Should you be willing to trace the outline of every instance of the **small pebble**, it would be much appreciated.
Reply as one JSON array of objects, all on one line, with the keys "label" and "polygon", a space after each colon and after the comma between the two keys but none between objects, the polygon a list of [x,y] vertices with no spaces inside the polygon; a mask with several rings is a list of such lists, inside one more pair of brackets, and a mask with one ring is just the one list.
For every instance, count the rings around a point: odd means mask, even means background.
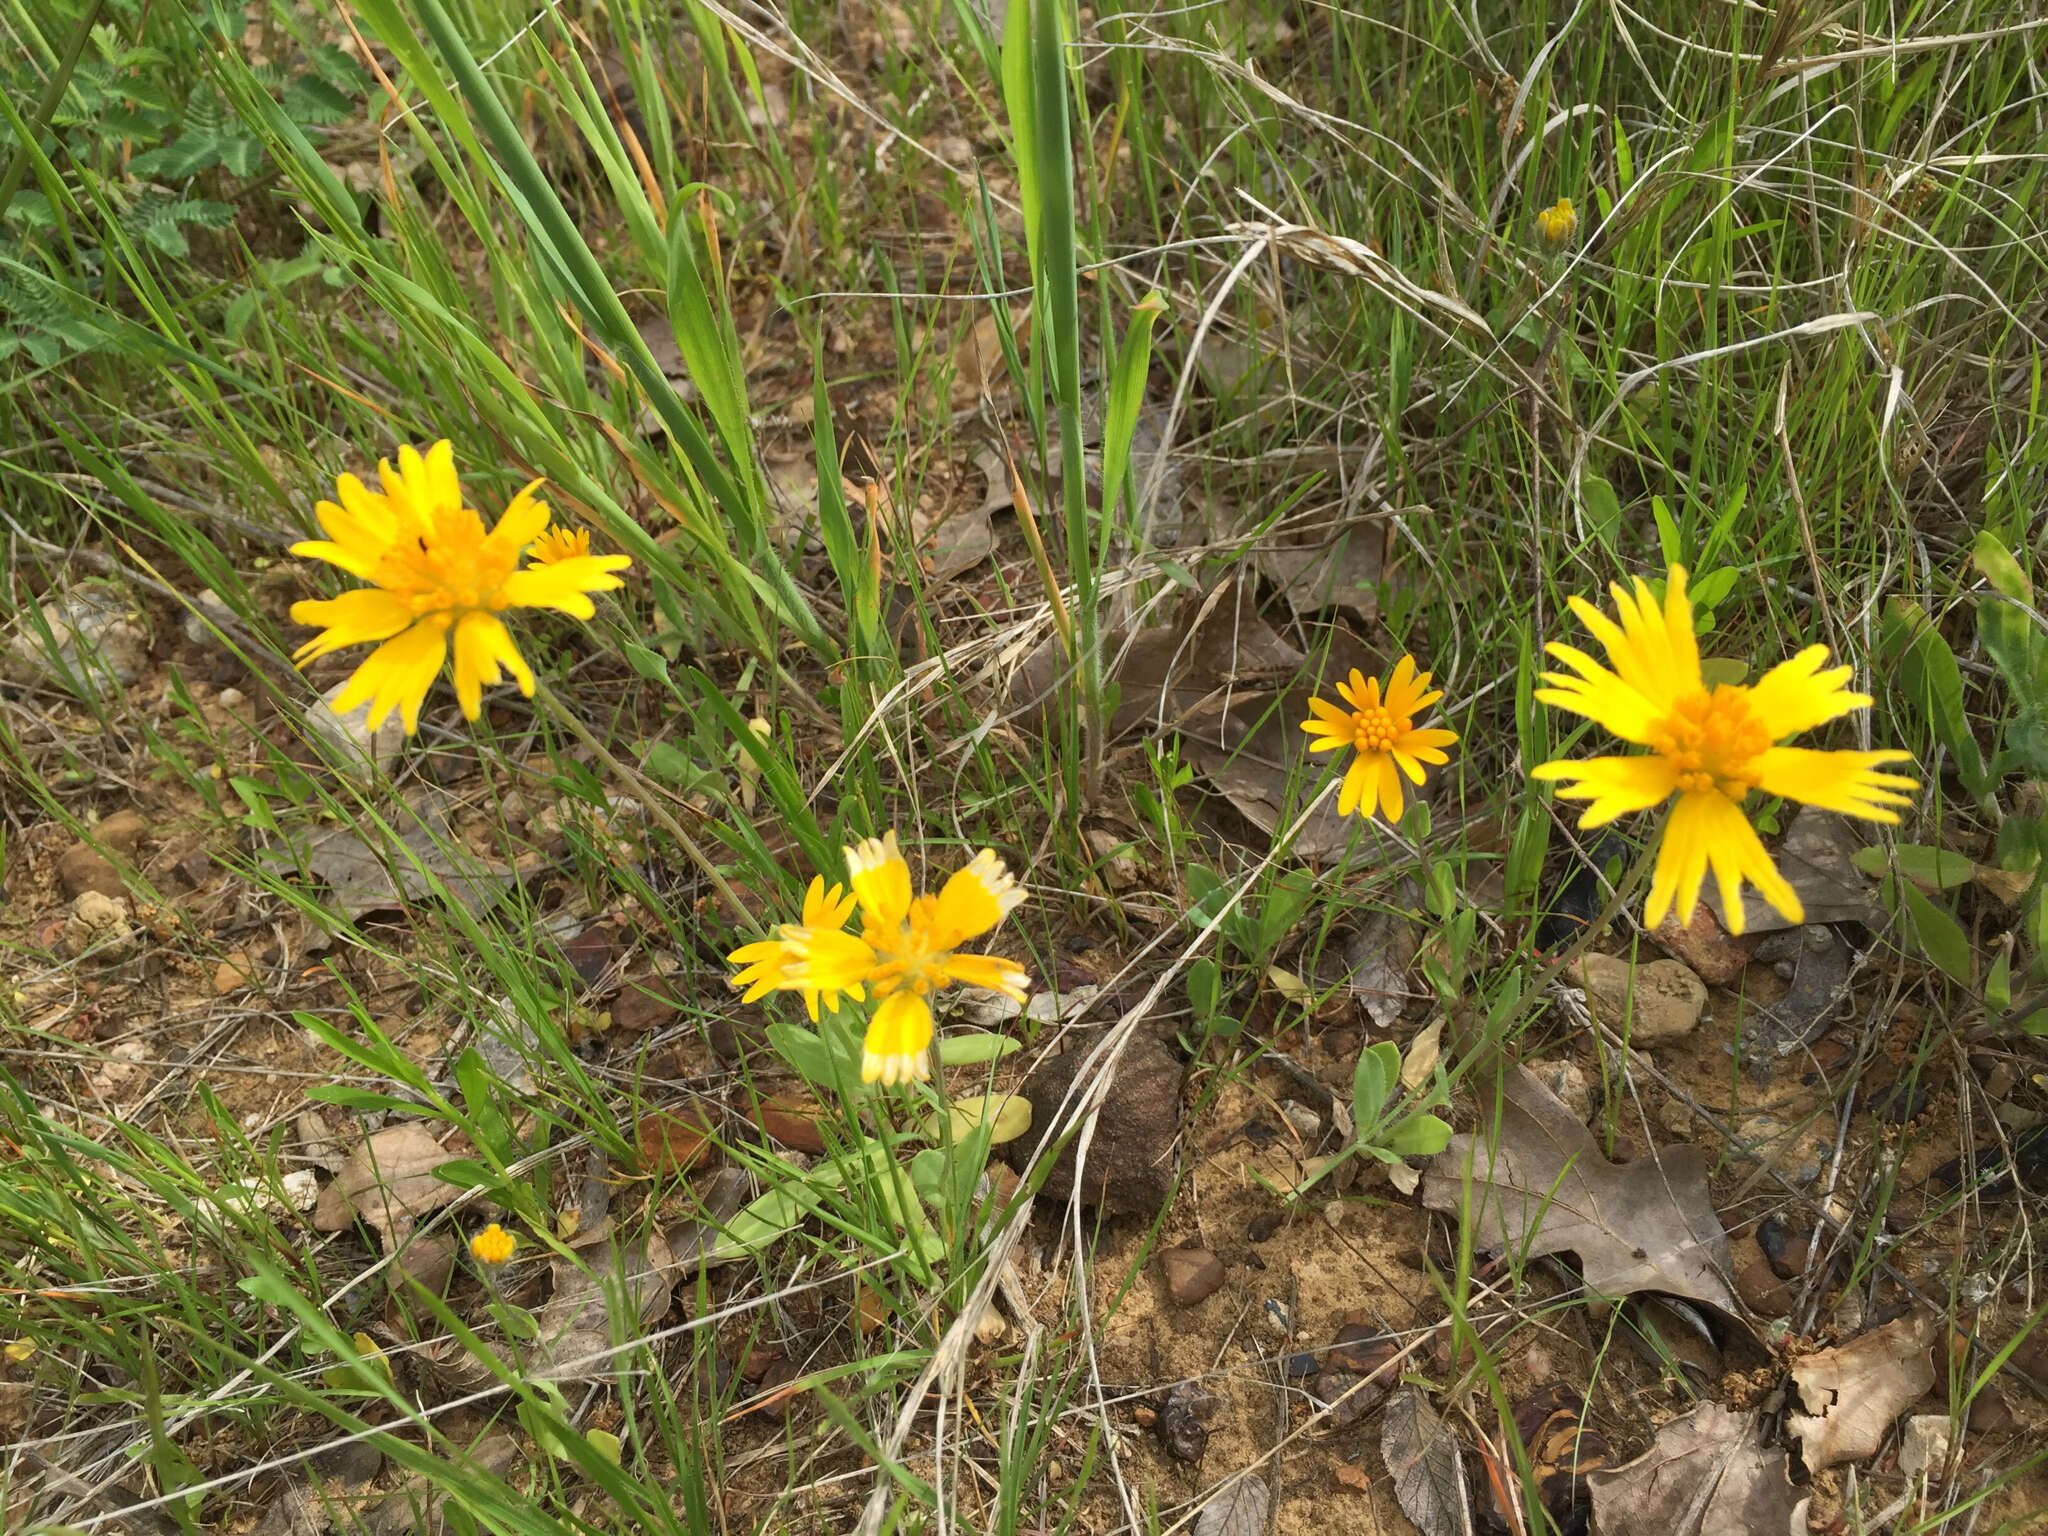
[{"label": "small pebble", "polygon": [[1186,1307],[1198,1304],[1212,1295],[1223,1286],[1226,1277],[1223,1262],[1217,1255],[1199,1248],[1167,1249],[1160,1257],[1169,1299],[1176,1305]]}]

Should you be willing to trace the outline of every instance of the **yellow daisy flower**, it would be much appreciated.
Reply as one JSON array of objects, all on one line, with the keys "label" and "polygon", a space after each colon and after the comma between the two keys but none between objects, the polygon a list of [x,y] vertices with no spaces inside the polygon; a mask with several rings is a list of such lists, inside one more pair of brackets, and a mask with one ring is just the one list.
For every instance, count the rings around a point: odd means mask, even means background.
[{"label": "yellow daisy flower", "polygon": [[862,1079],[887,1085],[929,1078],[933,1018],[928,996],[953,983],[1001,992],[1021,1002],[1027,995],[1028,977],[1016,963],[997,956],[957,952],[959,945],[991,930],[1026,897],[1023,889],[991,850],[982,850],[935,894],[914,895],[910,873],[892,832],[844,850],[864,926],[859,936],[846,931],[837,892],[814,880],[802,925],[784,925],[779,938],[736,950],[729,959],[749,966],[732,982],[748,987],[748,1000],[772,990],[798,990],[835,1011],[841,994],[861,1002],[870,992],[877,1002],[864,1041]]},{"label": "yellow daisy flower", "polygon": [[1355,809],[1369,819],[1381,807],[1389,824],[1398,822],[1404,809],[1402,774],[1419,786],[1425,779],[1424,765],[1442,765],[1449,761],[1443,749],[1459,740],[1455,732],[1439,728],[1415,728],[1414,717],[1443,696],[1430,688],[1431,674],[1417,671],[1412,656],[1403,655],[1382,690],[1380,680],[1365,678],[1357,668],[1336,688],[1348,708],[1317,698],[1311,700],[1312,719],[1302,722],[1301,729],[1319,738],[1309,745],[1311,753],[1355,746],[1358,754],[1347,771],[1340,790],[1339,813],[1347,816]]},{"label": "yellow daisy flower", "polygon": [[566,560],[588,556],[590,552],[590,535],[587,529],[568,529],[552,525],[528,550],[529,558],[537,565],[552,565]]},{"label": "yellow daisy flower", "polygon": [[507,1232],[498,1224],[493,1222],[470,1238],[469,1247],[473,1260],[493,1270],[508,1262],[516,1249],[518,1240],[515,1234]]},{"label": "yellow daisy flower", "polygon": [[1570,199],[1562,197],[1553,205],[1536,214],[1535,226],[1539,237],[1545,245],[1553,247],[1561,246],[1570,239],[1576,228],[1577,216]]},{"label": "yellow daisy flower", "polygon": [[1816,644],[1766,673],[1754,685],[1706,687],[1702,678],[1685,570],[1672,566],[1662,608],[1645,582],[1637,578],[1632,596],[1617,583],[1610,588],[1620,623],[1575,596],[1569,606],[1607,651],[1612,672],[1575,647],[1552,642],[1546,650],[1572,671],[1546,673],[1536,699],[1592,719],[1623,740],[1650,748],[1647,754],[1543,763],[1532,772],[1537,779],[1562,783],[1560,797],[1592,801],[1579,825],[1591,828],[1676,797],[1658,853],[1644,920],[1654,928],[1677,903],[1679,921],[1690,922],[1709,869],[1715,875],[1731,933],[1743,932],[1742,884],[1747,881],[1790,922],[1803,921],[1801,899],[1778,871],[1743,812],[1741,803],[1751,789],[1864,819],[1895,824],[1917,780],[1879,771],[1880,765],[1911,760],[1907,751],[1817,751],[1774,744],[1873,703],[1870,696],[1846,690],[1851,667],[1823,669],[1828,649]]},{"label": "yellow daisy flower", "polygon": [[[856,905],[854,896],[835,883],[828,888],[822,877],[815,877],[805,895],[800,923],[780,925],[777,937],[745,945],[728,955],[729,962],[746,967],[728,980],[732,987],[744,989],[742,1001],[751,1004],[772,991],[786,987],[792,937],[806,942],[812,933],[843,930]],[[839,992],[845,989],[858,1002],[864,996],[859,986],[822,993],[819,988],[799,985],[810,1019],[819,1020],[821,997],[829,1011],[837,1012]]]},{"label": "yellow daisy flower", "polygon": [[482,687],[510,672],[528,697],[534,693],[534,676],[498,615],[510,607],[550,607],[587,621],[596,611],[587,593],[617,589],[628,557],[588,555],[586,534],[572,554],[554,554],[522,570],[521,556],[549,526],[550,508],[534,495],[538,479],[521,490],[488,532],[479,513],[463,504],[451,443],[443,439],[422,455],[410,445],[400,448],[397,465],[380,462],[381,494],[348,473],[337,480],[338,503],[321,501],[315,511],[328,539],[296,543],[292,553],[326,561],[372,584],[328,600],[300,601],[290,609],[294,622],[325,628],[294,656],[301,663],[347,646],[381,641],[350,679],[332,707],[343,715],[368,701],[371,730],[398,708],[408,735],[416,731],[419,712],[452,643],[457,697],[466,719],[479,717]]}]

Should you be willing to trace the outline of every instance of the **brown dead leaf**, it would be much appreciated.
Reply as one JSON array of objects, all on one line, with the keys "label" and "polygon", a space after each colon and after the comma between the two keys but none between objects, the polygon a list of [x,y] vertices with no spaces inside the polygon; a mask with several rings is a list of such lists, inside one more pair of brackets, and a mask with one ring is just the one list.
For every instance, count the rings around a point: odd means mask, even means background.
[{"label": "brown dead leaf", "polygon": [[465,848],[440,807],[430,805],[417,812],[417,822],[395,839],[378,836],[373,822],[327,829],[314,835],[305,847],[306,869],[332,889],[332,906],[347,918],[396,907],[434,895],[436,882],[475,916],[494,906],[515,878],[512,867],[478,857]]},{"label": "brown dead leaf", "polygon": [[[1874,899],[1874,882],[1854,866],[1851,858],[1864,842],[1847,817],[1807,806],[1794,815],[1775,853],[1776,866],[1802,900],[1806,925],[1854,921],[1881,928],[1889,921]],[[1756,935],[1797,926],[1764,900],[1754,887],[1744,886],[1745,934]],[[1712,881],[1702,896],[1725,929],[1728,916]]]},{"label": "brown dead leaf", "polygon": [[978,504],[927,507],[921,503],[911,514],[911,532],[921,572],[930,580],[951,580],[990,557],[997,544],[991,519],[994,512],[1013,506],[1013,485],[1006,464],[991,450],[984,448],[977,453],[975,461],[985,479],[984,495]]},{"label": "brown dead leaf", "polygon": [[641,1119],[636,1131],[636,1141],[643,1172],[659,1176],[676,1176],[690,1171],[712,1150],[711,1129],[703,1116],[658,1112]]},{"label": "brown dead leaf", "polygon": [[[1743,1313],[1726,1277],[1732,1270],[1728,1240],[1708,1196],[1705,1153],[1690,1145],[1662,1149],[1622,1167],[1605,1160],[1584,1124],[1524,1066],[1511,1065],[1504,1078],[1497,1136],[1460,1134],[1429,1164],[1423,1186],[1424,1206],[1477,1222],[1476,1237],[1481,1248],[1512,1248],[1526,1256],[1576,1252],[1587,1287],[1601,1295],[1614,1298],[1650,1289],[1705,1302],[1736,1318]],[[1466,1208],[1464,1174],[1469,1160],[1471,1207]]]},{"label": "brown dead leaf", "polygon": [[1686,1416],[1662,1426],[1650,1451],[1619,1468],[1591,1473],[1587,1479],[1593,1506],[1593,1532],[1604,1536],[1807,1536],[1806,1500],[1796,1498],[1784,1450],[1763,1448],[1754,1417],[1713,1404],[1701,1404]]},{"label": "brown dead leaf", "polygon": [[1345,962],[1350,967],[1349,984],[1377,1027],[1384,1030],[1400,1020],[1410,997],[1409,972],[1420,946],[1415,926],[1396,911],[1376,911],[1367,916],[1361,929],[1345,945]]},{"label": "brown dead leaf", "polygon": [[1251,1474],[1241,1474],[1216,1489],[1193,1524],[1194,1536],[1263,1536],[1267,1528],[1271,1491],[1264,1478]]},{"label": "brown dead leaf", "polygon": [[[583,1251],[580,1262],[557,1258],[550,1264],[555,1290],[537,1320],[537,1344],[526,1365],[534,1378],[557,1381],[598,1379],[610,1373],[615,1342],[639,1337],[646,1326],[667,1311],[680,1268],[660,1230],[652,1228],[644,1239]],[[616,1333],[611,1309],[621,1308]]]},{"label": "brown dead leaf", "polygon": [[1802,1459],[1811,1473],[1874,1455],[1893,1420],[1934,1385],[1935,1373],[1931,1350],[1938,1330],[1931,1318],[1918,1314],[1884,1325],[1841,1347],[1817,1352],[1793,1364],[1791,1373],[1806,1411],[1787,1414],[1787,1430],[1801,1441]]},{"label": "brown dead leaf", "polygon": [[1334,1470],[1334,1477],[1339,1486],[1347,1491],[1360,1494],[1370,1494],[1372,1479],[1362,1468],[1350,1463],[1339,1463]]},{"label": "brown dead leaf", "polygon": [[422,1122],[408,1122],[386,1127],[372,1134],[350,1155],[336,1179],[323,1194],[313,1214],[313,1226],[323,1232],[340,1231],[358,1217],[377,1232],[387,1252],[408,1235],[419,1217],[451,1203],[461,1190],[436,1176],[433,1170],[465,1152],[442,1145]]},{"label": "brown dead leaf", "polygon": [[1425,1536],[1473,1536],[1474,1522],[1457,1439],[1421,1389],[1406,1384],[1389,1397],[1381,1425],[1381,1449],[1401,1510]]}]

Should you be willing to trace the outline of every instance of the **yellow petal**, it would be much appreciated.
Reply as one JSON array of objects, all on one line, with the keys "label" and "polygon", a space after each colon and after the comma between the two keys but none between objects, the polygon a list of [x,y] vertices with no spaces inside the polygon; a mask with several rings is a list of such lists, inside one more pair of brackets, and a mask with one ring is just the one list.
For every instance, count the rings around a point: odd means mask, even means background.
[{"label": "yellow petal", "polygon": [[289,546],[289,552],[299,557],[321,560],[334,565],[364,580],[372,580],[383,558],[381,548],[376,554],[367,554],[339,543],[320,541],[298,541]]},{"label": "yellow petal", "polygon": [[1369,755],[1359,754],[1348,767],[1340,789],[1339,802],[1339,816],[1348,816],[1355,810],[1362,816],[1369,818],[1374,814],[1378,799],[1378,777],[1376,765]]},{"label": "yellow petal", "polygon": [[850,992],[865,982],[877,963],[874,951],[858,936],[835,929],[817,929],[796,925],[785,925],[781,933],[789,956],[785,969],[789,984],[831,993]]},{"label": "yellow petal", "polygon": [[545,482],[537,478],[520,490],[511,501],[487,537],[496,544],[509,547],[511,553],[522,551],[546,530],[552,515],[547,503],[534,495],[535,490]]},{"label": "yellow petal", "polygon": [[806,893],[802,909],[802,925],[809,928],[842,929],[854,911],[855,898],[835,882],[828,888],[823,876],[814,877]]},{"label": "yellow petal", "polygon": [[1826,646],[1814,645],[1772,669],[1747,690],[1747,703],[1751,713],[1766,729],[1772,741],[1781,741],[1873,703],[1870,696],[1848,690],[1845,686],[1853,671],[1849,666],[1821,670],[1828,654]]},{"label": "yellow petal", "polygon": [[943,968],[949,979],[958,984],[1003,993],[1018,1001],[1024,1001],[1028,994],[1028,975],[1019,965],[1001,957],[976,954],[952,954],[945,960]]},{"label": "yellow petal", "polygon": [[1896,823],[1899,819],[1895,808],[1912,805],[1908,792],[1919,787],[1915,779],[1875,771],[1882,764],[1912,761],[1909,753],[1897,750],[1864,752],[1811,750],[1776,746],[1760,754],[1753,763],[1761,790],[1809,805],[1874,821]]},{"label": "yellow petal", "polygon": [[480,715],[482,686],[498,683],[503,675],[493,647],[483,627],[494,626],[502,633],[503,626],[489,614],[472,612],[464,615],[456,624],[452,637],[454,680],[459,704],[466,719],[474,722]]},{"label": "yellow petal", "polygon": [[1396,744],[1398,749],[1415,757],[1421,762],[1440,765],[1448,762],[1448,755],[1441,749],[1456,743],[1458,739],[1457,733],[1442,728],[1428,728],[1406,732]]},{"label": "yellow petal", "polygon": [[[1716,879],[1730,934],[1741,935],[1745,925],[1741,890],[1745,882],[1755,886],[1766,901],[1792,923],[1803,921],[1803,906],[1796,892],[1776,868],[1738,804],[1714,790],[1681,794],[1668,823],[1644,920],[1655,927],[1675,900],[1680,923],[1692,921],[1700,888],[1710,867]],[[1674,865],[1667,882],[1667,859]]]},{"label": "yellow petal", "polygon": [[332,706],[336,714],[346,714],[368,701],[368,728],[375,732],[396,708],[401,711],[406,735],[416,734],[419,711],[439,671],[446,652],[445,632],[434,624],[420,623],[381,644],[358,668]]},{"label": "yellow petal", "polygon": [[500,593],[511,606],[553,608],[585,621],[594,616],[595,609],[586,592],[616,590],[624,584],[608,573],[625,568],[631,561],[625,556],[581,556],[511,572],[500,588]]},{"label": "yellow petal", "polygon": [[1593,801],[1580,818],[1581,827],[1593,828],[1605,825],[1621,815],[1650,808],[1667,799],[1677,788],[1677,768],[1668,758],[1652,755],[1552,761],[1532,769],[1532,778],[1561,783],[1560,798]]},{"label": "yellow petal", "polygon": [[892,932],[908,915],[912,897],[911,877],[892,830],[879,839],[870,838],[843,850],[848,865],[851,885],[868,920]]},{"label": "yellow petal", "polygon": [[[1355,709],[1367,707],[1368,693],[1367,681],[1361,671],[1355,668],[1350,671],[1347,679],[1339,681],[1336,686],[1340,697]],[[1373,703],[1377,704],[1377,681],[1371,683]]]},{"label": "yellow petal", "polygon": [[1025,893],[992,850],[984,849],[967,866],[950,877],[938,895],[931,942],[940,949],[950,949],[995,927],[1005,915],[1023,901]]},{"label": "yellow petal", "polygon": [[784,986],[788,947],[779,940],[765,940],[743,946],[727,956],[728,962],[745,967],[727,980],[729,985],[743,990],[742,1002],[751,1003]]},{"label": "yellow petal", "polygon": [[1659,707],[1636,686],[1602,666],[1587,653],[1558,641],[1546,645],[1548,654],[1572,668],[1575,675],[1549,671],[1541,675],[1552,687],[1536,690],[1534,697],[1545,704],[1584,715],[1625,741],[1646,745],[1653,726],[1669,709]]},{"label": "yellow petal", "polygon": [[1370,756],[1376,770],[1382,814],[1389,825],[1397,825],[1403,813],[1404,803],[1401,775],[1391,756],[1385,753],[1375,753]]},{"label": "yellow petal", "polygon": [[495,615],[473,611],[460,622],[480,663],[489,662],[491,669],[482,679],[489,684],[500,679],[499,666],[516,680],[525,696],[531,698],[535,690],[535,676],[506,627]]},{"label": "yellow petal", "polygon": [[887,1085],[930,1076],[928,1052],[933,1033],[932,1016],[928,1004],[917,994],[899,991],[882,1000],[871,1018],[863,1044],[862,1082],[880,1081]]},{"label": "yellow petal", "polygon": [[295,623],[323,628],[325,632],[306,642],[294,654],[294,660],[305,661],[347,646],[384,640],[406,628],[414,620],[408,604],[379,588],[365,588],[344,593],[333,599],[294,602],[289,615]]}]

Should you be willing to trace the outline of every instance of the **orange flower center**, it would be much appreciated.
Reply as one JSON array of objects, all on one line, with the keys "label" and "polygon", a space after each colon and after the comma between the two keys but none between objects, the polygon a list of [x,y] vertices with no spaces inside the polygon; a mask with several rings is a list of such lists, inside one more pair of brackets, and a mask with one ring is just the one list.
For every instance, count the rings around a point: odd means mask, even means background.
[{"label": "orange flower center", "polygon": [[1738,802],[1760,781],[1754,759],[1771,745],[1770,734],[1749,710],[1746,689],[1724,684],[1709,693],[1704,690],[1678,700],[1672,711],[1651,730],[1649,741],[1651,748],[1678,768],[1677,788],[1682,792],[1716,791]]},{"label": "orange flower center", "polygon": [[915,898],[905,920],[891,928],[870,921],[864,925],[862,940],[875,952],[877,963],[866,979],[875,997],[881,998],[903,989],[921,997],[947,984],[944,966],[952,951],[938,942],[934,927],[938,904],[936,897],[928,894]]},{"label": "orange flower center", "polygon": [[479,515],[466,508],[443,508],[418,522],[388,550],[372,580],[379,586],[407,602],[414,616],[435,616],[444,628],[463,613],[480,610],[498,612],[509,606],[500,589],[519,564],[519,550],[505,551],[488,538]]},{"label": "orange flower center", "polygon": [[1385,752],[1410,731],[1413,722],[1408,716],[1394,714],[1384,707],[1377,705],[1356,710],[1353,715],[1353,735],[1356,748],[1362,752]]}]

